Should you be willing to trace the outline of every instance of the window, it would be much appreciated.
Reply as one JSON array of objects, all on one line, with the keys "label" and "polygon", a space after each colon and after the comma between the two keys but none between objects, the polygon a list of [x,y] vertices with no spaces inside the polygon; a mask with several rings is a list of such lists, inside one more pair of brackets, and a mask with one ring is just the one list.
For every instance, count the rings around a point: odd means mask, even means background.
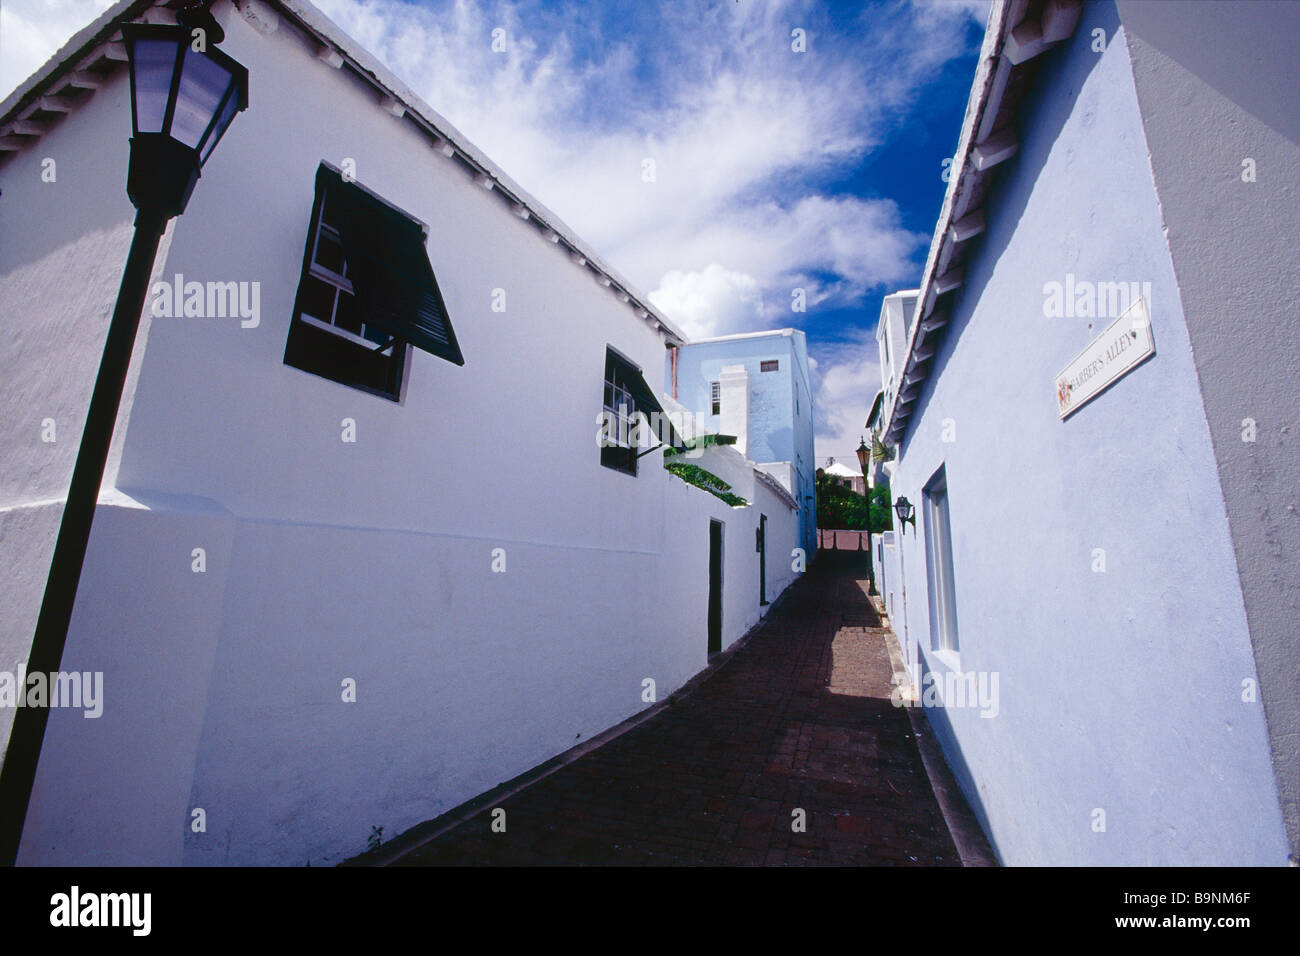
[{"label": "window", "polygon": [[391,340],[390,336],[363,323],[356,305],[354,289],[347,275],[348,270],[338,229],[338,210],[323,199],[316,224],[308,274],[302,279],[300,319],[336,332],[361,344],[384,345]]},{"label": "window", "polygon": [[711,413],[715,416],[720,415],[721,400],[720,399],[720,382],[712,382],[710,387],[711,389]]},{"label": "window", "polygon": [[421,224],[357,184],[344,180],[337,170],[323,163],[317,173],[315,198],[298,290],[284,357],[288,365],[367,392],[398,401],[410,344],[462,366],[464,362],[424,247],[425,229]]},{"label": "window", "polygon": [[638,447],[632,439],[638,409],[633,390],[634,379],[639,377],[639,370],[612,350],[607,350],[604,384],[603,412],[606,425],[601,451],[601,464],[633,475],[637,473]]},{"label": "window", "polygon": [[765,360],[760,362],[760,372],[764,373],[769,372],[776,372],[779,368],[779,360]]},{"label": "window", "polygon": [[932,650],[958,652],[958,642],[951,530],[945,471],[942,466],[923,491],[926,541],[927,576],[930,616],[931,642]]},{"label": "window", "polygon": [[600,438],[601,464],[634,476],[637,472],[637,461],[645,448],[653,450],[659,446],[656,442],[684,449],[685,443],[664,414],[662,407],[643,377],[639,368],[612,348],[607,348],[604,380]]}]

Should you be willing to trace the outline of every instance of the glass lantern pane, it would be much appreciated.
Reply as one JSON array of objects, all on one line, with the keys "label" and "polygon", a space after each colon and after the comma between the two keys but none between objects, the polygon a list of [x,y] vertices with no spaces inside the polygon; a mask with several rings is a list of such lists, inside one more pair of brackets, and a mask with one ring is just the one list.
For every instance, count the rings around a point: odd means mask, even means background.
[{"label": "glass lantern pane", "polygon": [[228,97],[221,109],[221,113],[206,140],[201,146],[200,163],[205,162],[208,156],[216,145],[238,110],[240,97],[239,92],[236,90]]},{"label": "glass lantern pane", "polygon": [[170,135],[184,145],[197,149],[204,134],[221,104],[222,99],[233,80],[231,73],[213,60],[200,53],[187,49],[184,61]]},{"label": "glass lantern pane", "polygon": [[141,133],[161,133],[174,70],[178,44],[174,41],[141,39],[134,42],[132,61],[137,129]]}]

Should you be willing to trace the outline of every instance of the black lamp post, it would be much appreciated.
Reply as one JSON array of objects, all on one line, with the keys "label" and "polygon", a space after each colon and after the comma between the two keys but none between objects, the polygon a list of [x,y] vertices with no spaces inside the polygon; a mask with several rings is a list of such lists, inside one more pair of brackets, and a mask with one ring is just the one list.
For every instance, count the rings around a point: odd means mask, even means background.
[{"label": "black lamp post", "polygon": [[[133,135],[131,139],[127,192],[137,211],[132,240],[84,428],[27,665],[27,673],[53,673],[59,670],[118,407],[159,242],[168,220],[183,213],[203,166],[238,111],[247,108],[247,69],[211,46],[225,37],[204,3],[179,12],[180,27],[128,24],[122,28],[130,67]],[[17,707],[0,779],[0,864],[12,865],[16,859],[48,718],[47,707]]]},{"label": "black lamp post", "polygon": [[895,501],[894,510],[899,520],[902,533],[905,534],[906,524],[910,522],[915,527],[914,507],[906,497],[900,497]]},{"label": "black lamp post", "polygon": [[872,546],[870,499],[867,484],[867,476],[871,461],[871,450],[866,444],[864,438],[860,436],[860,444],[856,452],[863,478],[863,495],[867,503],[867,564],[869,587],[869,594],[877,594],[875,585]]}]

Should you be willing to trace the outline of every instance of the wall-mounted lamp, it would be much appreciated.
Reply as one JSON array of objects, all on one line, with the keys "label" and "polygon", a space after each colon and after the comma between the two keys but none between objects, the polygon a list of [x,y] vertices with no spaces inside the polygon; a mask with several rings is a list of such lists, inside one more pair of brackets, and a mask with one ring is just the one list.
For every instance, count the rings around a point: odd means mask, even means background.
[{"label": "wall-mounted lamp", "polygon": [[899,497],[894,504],[894,510],[899,520],[900,526],[900,530],[905,534],[906,526],[910,521],[915,531],[914,506],[910,503],[906,497]]}]

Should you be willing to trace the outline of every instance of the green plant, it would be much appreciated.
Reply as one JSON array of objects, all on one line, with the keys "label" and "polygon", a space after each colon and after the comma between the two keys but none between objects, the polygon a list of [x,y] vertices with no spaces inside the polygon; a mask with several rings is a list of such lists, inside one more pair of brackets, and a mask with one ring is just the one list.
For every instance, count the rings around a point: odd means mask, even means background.
[{"label": "green plant", "polygon": [[730,492],[730,485],[717,476],[695,465],[684,462],[665,462],[664,467],[683,481],[707,491],[732,506],[747,506],[750,502]]},{"label": "green plant", "polygon": [[383,826],[372,826],[371,833],[367,840],[367,847],[368,851],[376,850],[383,842]]},{"label": "green plant", "polygon": [[871,446],[871,460],[873,463],[878,462],[888,462],[894,459],[893,451],[883,444],[879,436],[878,432],[873,432],[873,436]]},{"label": "green plant", "polygon": [[889,530],[892,526],[892,513],[890,509],[890,493],[887,483],[881,481],[864,496],[838,483],[833,477],[819,475],[817,479],[817,524],[818,528],[849,530],[868,530],[874,533]]}]

